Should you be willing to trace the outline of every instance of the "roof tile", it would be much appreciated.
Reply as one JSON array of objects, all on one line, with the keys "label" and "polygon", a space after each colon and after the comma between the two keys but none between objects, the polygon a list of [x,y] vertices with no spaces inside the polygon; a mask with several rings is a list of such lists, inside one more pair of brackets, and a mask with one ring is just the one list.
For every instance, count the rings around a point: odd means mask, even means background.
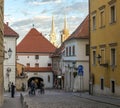
[{"label": "roof tile", "polygon": [[86,39],[89,38],[89,14],[84,20],[77,28],[68,38],[66,41],[71,39],[74,38]]},{"label": "roof tile", "polygon": [[19,35],[11,28],[6,24],[4,22],[4,36],[11,37],[19,37]]},{"label": "roof tile", "polygon": [[24,70],[26,72],[52,72],[52,68],[50,67],[25,67]]},{"label": "roof tile", "polygon": [[55,51],[56,47],[45,38],[42,34],[43,33],[38,32],[35,28],[32,28],[24,38],[17,46],[17,53],[37,53],[35,52],[40,53],[51,53]]}]

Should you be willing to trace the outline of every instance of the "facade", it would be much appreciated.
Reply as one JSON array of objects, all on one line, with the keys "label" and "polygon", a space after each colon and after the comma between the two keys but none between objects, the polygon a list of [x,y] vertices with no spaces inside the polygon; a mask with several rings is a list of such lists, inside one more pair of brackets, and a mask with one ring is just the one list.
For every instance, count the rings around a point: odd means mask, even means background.
[{"label": "facade", "polygon": [[20,43],[18,44],[17,49],[17,63],[23,64],[24,66],[23,72],[27,75],[27,84],[26,86],[27,88],[33,79],[37,84],[39,86],[40,81],[44,81],[46,89],[47,88],[52,88],[53,86],[53,74],[51,66],[52,66],[52,61],[50,57],[50,54],[54,52],[56,48],[56,47],[47,40],[42,34],[43,33],[38,32],[35,28],[32,28]]},{"label": "facade", "polygon": [[94,91],[91,91],[92,93],[97,94],[113,95],[120,96],[120,77],[119,79],[120,73],[120,62],[119,58],[120,50],[120,29],[119,31],[120,25],[120,12],[119,14],[120,6],[120,0],[103,0],[105,1],[97,0],[90,0],[90,21],[91,19],[90,28],[90,50],[91,60],[90,58],[91,84],[92,84],[91,89]]},{"label": "facade", "polygon": [[0,8],[1,6],[0,11],[0,106],[2,106],[3,102],[3,95],[4,87],[4,83],[3,70],[3,65],[4,53],[3,42],[4,28],[3,19],[4,21],[4,12],[3,14],[4,10],[4,0],[0,0]]},{"label": "facade", "polygon": [[50,57],[52,58],[52,68],[54,75],[53,79],[54,83],[54,87],[60,89],[64,89],[64,72],[66,71],[62,71],[63,65],[63,59],[62,55],[64,52],[64,43],[62,43],[62,45],[58,48],[57,48],[53,54],[52,53]]},{"label": "facade", "polygon": [[4,80],[5,78],[4,83],[4,90],[7,91],[9,90],[9,85],[13,82],[15,85],[16,70],[16,47],[17,39],[19,35],[12,29],[8,26],[8,22],[7,24],[4,24],[4,43],[5,53],[4,68]]},{"label": "facade", "polygon": [[[63,58],[63,62],[64,68],[62,68],[62,72],[63,70],[65,73],[65,90],[70,91],[88,91],[89,89],[89,29],[88,31],[89,25],[89,17],[87,16],[84,20],[78,27],[70,36],[64,43],[65,46],[64,51]],[[78,75],[78,69],[79,65],[82,65],[83,67],[84,74],[82,75]]]}]

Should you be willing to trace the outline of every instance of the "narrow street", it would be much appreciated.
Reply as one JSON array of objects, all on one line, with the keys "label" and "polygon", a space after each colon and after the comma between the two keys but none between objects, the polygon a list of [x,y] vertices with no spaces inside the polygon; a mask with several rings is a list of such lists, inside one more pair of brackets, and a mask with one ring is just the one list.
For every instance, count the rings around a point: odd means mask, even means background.
[{"label": "narrow street", "polygon": [[107,104],[103,102],[99,102],[88,99],[86,99],[82,97],[82,98],[75,93],[70,92],[66,92],[59,90],[46,90],[45,94],[37,94],[37,92],[35,96],[31,96],[27,95],[24,97],[24,100],[28,106],[28,108],[119,108],[119,106],[111,105],[112,104]]}]

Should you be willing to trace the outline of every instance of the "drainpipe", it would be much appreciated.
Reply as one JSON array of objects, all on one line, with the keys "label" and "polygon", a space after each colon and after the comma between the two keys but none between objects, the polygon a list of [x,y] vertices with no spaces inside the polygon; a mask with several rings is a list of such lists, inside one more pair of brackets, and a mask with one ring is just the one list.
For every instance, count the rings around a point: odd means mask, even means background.
[{"label": "drainpipe", "polygon": [[[89,95],[93,94],[92,93],[92,83],[91,80],[92,82],[91,77],[91,50],[89,53]],[[90,0],[87,2],[89,2],[88,6],[89,4],[89,9],[88,7],[89,11],[88,9],[89,13],[89,50],[91,46],[91,40],[90,27],[91,22],[90,24],[91,21],[90,20]]]}]

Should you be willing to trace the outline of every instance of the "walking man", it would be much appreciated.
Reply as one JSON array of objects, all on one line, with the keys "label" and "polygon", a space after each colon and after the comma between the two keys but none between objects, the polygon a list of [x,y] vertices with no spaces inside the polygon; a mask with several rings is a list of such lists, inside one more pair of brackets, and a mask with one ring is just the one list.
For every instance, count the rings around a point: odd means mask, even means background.
[{"label": "walking man", "polygon": [[12,81],[11,88],[11,97],[14,98],[15,90],[15,86]]}]

